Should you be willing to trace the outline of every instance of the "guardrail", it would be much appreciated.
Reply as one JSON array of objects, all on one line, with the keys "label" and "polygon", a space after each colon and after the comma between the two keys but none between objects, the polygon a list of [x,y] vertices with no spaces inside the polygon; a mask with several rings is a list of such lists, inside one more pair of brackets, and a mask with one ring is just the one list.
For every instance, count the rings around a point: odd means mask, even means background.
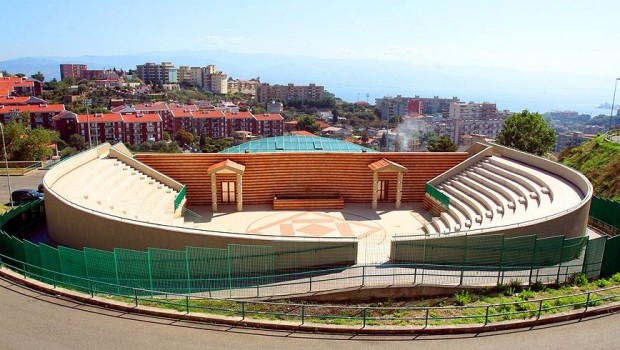
[{"label": "guardrail", "polygon": [[176,211],[182,202],[186,195],[186,187],[184,184],[181,189],[178,193],[174,200],[174,211]]},{"label": "guardrail", "polygon": [[[24,175],[36,170],[41,167],[41,162],[37,161],[28,162],[20,161],[8,161],[9,165],[8,174],[11,175]],[[7,175],[7,169],[3,166],[0,170],[0,175]]]},{"label": "guardrail", "polygon": [[52,271],[0,254],[2,261],[27,279],[36,279],[51,285],[54,289],[61,287],[88,294],[92,297],[101,296],[131,303],[137,307],[141,305],[162,307],[190,313],[198,312],[207,314],[237,317],[241,320],[249,319],[277,319],[291,322],[347,325],[352,326],[417,326],[424,327],[449,324],[480,324],[484,325],[515,319],[539,319],[542,315],[571,310],[581,310],[585,312],[591,307],[607,302],[616,302],[620,300],[620,286],[616,286],[583,292],[530,300],[526,297],[518,301],[461,306],[407,307],[344,306],[238,300],[204,297],[188,294],[179,294],[125,286]]},{"label": "guardrail", "polygon": [[426,193],[441,203],[447,210],[449,207],[450,201],[449,197],[445,194],[441,192],[431,184],[430,183],[426,183]]}]

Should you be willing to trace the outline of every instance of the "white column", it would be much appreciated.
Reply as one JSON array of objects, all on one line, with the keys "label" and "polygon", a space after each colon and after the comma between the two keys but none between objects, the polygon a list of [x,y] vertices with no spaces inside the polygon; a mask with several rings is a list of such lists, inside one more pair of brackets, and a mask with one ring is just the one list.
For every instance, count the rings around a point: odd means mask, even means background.
[{"label": "white column", "polygon": [[236,198],[237,204],[237,211],[242,211],[243,209],[243,194],[242,175],[238,173],[236,178],[237,180]]},{"label": "white column", "polygon": [[372,199],[372,207],[373,209],[377,209],[378,203],[377,205],[378,199],[378,174],[377,172],[373,172],[373,180]]},{"label": "white column", "polygon": [[397,177],[397,185],[396,198],[396,202],[395,206],[398,210],[401,206],[402,193],[403,179],[403,174],[402,172],[398,172]]},{"label": "white column", "polygon": [[216,174],[214,173],[212,174],[211,175],[211,193],[212,207],[212,211],[215,212],[217,211],[217,187]]}]

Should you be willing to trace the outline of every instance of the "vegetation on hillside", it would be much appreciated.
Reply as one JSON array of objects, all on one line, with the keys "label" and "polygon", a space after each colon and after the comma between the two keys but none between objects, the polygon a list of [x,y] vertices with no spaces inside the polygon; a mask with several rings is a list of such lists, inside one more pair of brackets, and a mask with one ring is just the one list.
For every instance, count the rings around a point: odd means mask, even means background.
[{"label": "vegetation on hillside", "polygon": [[498,144],[517,149],[526,152],[540,156],[552,151],[556,141],[556,133],[539,113],[533,113],[523,109],[522,113],[517,113],[507,118],[500,132],[495,139]]},{"label": "vegetation on hillside", "polygon": [[620,201],[620,160],[620,144],[606,141],[604,135],[600,135],[587,142],[583,143],[578,147],[575,147],[566,149],[561,153],[559,158],[560,162],[577,170],[583,174],[590,180],[593,185],[595,195],[613,200]]}]

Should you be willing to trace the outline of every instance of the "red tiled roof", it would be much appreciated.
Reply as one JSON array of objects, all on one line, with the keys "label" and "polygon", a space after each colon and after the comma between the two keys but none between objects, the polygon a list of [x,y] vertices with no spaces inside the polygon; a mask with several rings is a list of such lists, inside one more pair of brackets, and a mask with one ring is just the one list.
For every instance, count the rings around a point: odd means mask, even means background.
[{"label": "red tiled roof", "polygon": [[0,104],[23,104],[31,97],[26,96],[0,96]]},{"label": "red tiled roof", "polygon": [[65,110],[64,104],[42,104],[40,105],[16,105],[8,106],[0,105],[0,114],[7,114],[13,111],[21,112],[40,113],[61,112]]},{"label": "red tiled roof", "polygon": [[256,114],[255,116],[257,120],[262,121],[279,121],[283,120],[283,117],[279,114]]},{"label": "red tiled roof", "polygon": [[227,119],[245,119],[252,118],[253,116],[251,113],[246,111],[246,112],[229,113],[225,113],[226,120]]},{"label": "red tiled roof", "polygon": [[134,106],[135,110],[138,111],[154,111],[169,110],[168,106],[166,103],[162,102],[154,102],[156,103],[139,104]]},{"label": "red tiled roof", "polygon": [[197,119],[206,118],[224,118],[225,116],[223,112],[215,110],[211,111],[206,111],[202,110],[200,111],[192,112],[193,118]]},{"label": "red tiled roof", "polygon": [[316,136],[316,135],[305,130],[294,130],[296,131],[291,131],[292,136],[293,135],[306,136]]},{"label": "red tiled roof", "polygon": [[122,117],[123,122],[128,123],[135,123],[156,122],[161,122],[162,120],[159,114],[153,113],[149,113],[151,114],[144,114],[140,115],[132,114],[123,114]]},{"label": "red tiled roof", "polygon": [[102,123],[119,122],[123,121],[121,115],[117,113],[97,113],[93,114],[87,114],[89,115],[84,114],[76,115],[78,123],[88,123],[86,122],[95,123]]}]

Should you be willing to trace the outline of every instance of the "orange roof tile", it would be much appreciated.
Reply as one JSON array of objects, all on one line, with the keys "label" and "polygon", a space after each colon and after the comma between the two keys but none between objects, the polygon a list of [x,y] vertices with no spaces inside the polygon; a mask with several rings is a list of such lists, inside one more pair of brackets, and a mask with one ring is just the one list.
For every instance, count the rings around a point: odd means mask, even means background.
[{"label": "orange roof tile", "polygon": [[20,112],[40,113],[61,112],[65,110],[64,104],[41,104],[39,105],[12,105],[6,106],[4,105],[0,105],[0,114],[5,114],[9,113],[13,111]]},{"label": "orange roof tile", "polygon": [[88,123],[86,122],[95,123],[102,123],[119,122],[123,121],[121,115],[117,113],[97,113],[93,114],[87,114],[89,115],[84,114],[76,115],[78,123]]},{"label": "orange roof tile", "polygon": [[122,117],[123,122],[128,123],[135,123],[156,122],[161,122],[162,120],[159,114],[153,113],[149,113],[151,114],[139,114],[141,115],[133,114],[123,114]]},{"label": "orange roof tile", "polygon": [[192,112],[193,118],[197,119],[212,118],[223,118],[226,116],[223,112],[216,110],[211,111],[207,111],[201,110],[202,111]]},{"label": "orange roof tile", "polygon": [[305,130],[294,130],[296,131],[291,131],[291,134],[295,135],[304,136],[316,136],[316,135]]},{"label": "orange roof tile", "polygon": [[283,119],[283,117],[279,114],[256,114],[255,117],[257,120],[262,121],[282,121]]},{"label": "orange roof tile", "polygon": [[225,113],[226,120],[227,119],[246,119],[253,118],[253,115],[249,112],[245,111],[247,112],[228,113]]}]

